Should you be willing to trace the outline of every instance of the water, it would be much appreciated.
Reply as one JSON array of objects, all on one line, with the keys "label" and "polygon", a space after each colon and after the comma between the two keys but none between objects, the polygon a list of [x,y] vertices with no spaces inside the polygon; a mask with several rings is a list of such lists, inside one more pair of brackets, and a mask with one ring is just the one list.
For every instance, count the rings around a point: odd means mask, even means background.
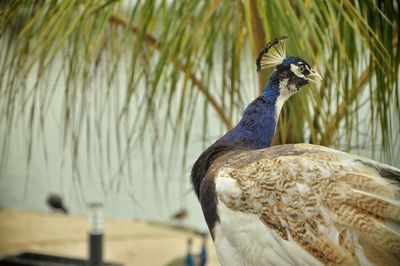
[{"label": "water", "polygon": [[[70,157],[70,146],[63,150],[56,119],[49,119],[46,124],[45,139],[44,143],[47,147],[48,159],[46,164],[42,148],[43,144],[40,138],[35,139],[30,166],[27,165],[27,151],[25,143],[27,130],[20,123],[9,140],[9,150],[6,168],[2,169],[0,180],[0,205],[8,207],[22,209],[31,209],[43,211],[48,211],[45,201],[48,194],[54,192],[62,194],[65,202],[71,213],[83,214],[87,213],[86,203],[95,202],[102,202],[105,206],[105,217],[132,219],[141,219],[171,222],[170,216],[182,208],[187,208],[190,214],[184,224],[200,230],[206,230],[206,225],[204,221],[200,207],[189,184],[189,169],[181,170],[180,163],[175,163],[167,175],[163,172],[159,173],[158,181],[153,180],[151,150],[145,142],[145,148],[135,147],[132,153],[135,158],[130,163],[133,170],[132,178],[126,175],[115,178],[119,181],[111,182],[114,176],[105,174],[105,189],[101,184],[101,178],[97,176],[96,171],[87,169],[87,159],[83,156],[79,159],[80,179],[73,174],[74,166]],[[188,168],[197,157],[201,149],[202,143],[198,141],[198,150],[189,150],[188,157]],[[96,168],[99,164],[93,161],[91,168]],[[84,137],[81,146],[86,147]],[[91,160],[96,160],[92,154]],[[163,160],[167,160],[164,156]]]},{"label": "water", "polygon": [[[64,84],[60,81],[56,84],[52,102],[46,114],[44,131],[36,127],[32,129],[27,126],[27,115],[16,122],[11,135],[7,139],[8,152],[5,166],[0,171],[0,205],[12,208],[37,210],[47,212],[46,199],[49,193],[58,193],[63,196],[65,204],[72,214],[87,214],[88,209],[87,205],[92,202],[100,202],[104,204],[105,216],[110,218],[141,219],[170,223],[175,223],[170,216],[182,209],[188,209],[188,217],[182,224],[203,231],[207,230],[200,206],[190,186],[189,175],[191,166],[204,148],[201,125],[203,105],[200,98],[195,116],[192,135],[186,156],[186,163],[182,168],[183,148],[171,142],[172,131],[156,132],[151,126],[145,130],[145,138],[134,143],[128,152],[121,153],[123,157],[128,154],[130,158],[121,169],[114,127],[109,125],[115,124],[114,106],[123,102],[125,91],[111,88],[119,93],[110,96],[106,95],[106,90],[101,91],[94,84],[85,97],[93,102],[100,101],[106,97],[113,98],[104,107],[104,115],[99,118],[99,109],[87,110],[85,115],[78,110],[70,116],[77,121],[83,116],[85,121],[80,129],[80,140],[78,146],[79,155],[73,161],[74,143],[69,140],[64,146],[63,133],[63,110]],[[136,108],[141,99],[139,94],[131,103],[132,108],[126,120],[121,122],[121,151],[127,149],[125,131],[125,126],[129,128],[136,123]],[[222,134],[220,122],[210,110],[209,125],[209,144]],[[27,144],[30,131],[34,138],[30,163],[27,162],[28,153]],[[56,82],[55,78],[60,62],[49,74],[50,78],[49,83]],[[158,121],[163,121],[165,112],[160,106]],[[159,149],[154,150],[155,145],[165,145],[161,153]],[[0,135],[4,137],[5,127],[0,125]],[[121,73],[120,84],[125,84],[125,78]],[[96,125],[99,125],[101,137],[97,136]],[[33,75],[27,83],[34,84]],[[174,155],[174,160],[170,161],[171,149]],[[87,127],[86,120],[91,126]],[[157,138],[157,143],[153,142]]]}]

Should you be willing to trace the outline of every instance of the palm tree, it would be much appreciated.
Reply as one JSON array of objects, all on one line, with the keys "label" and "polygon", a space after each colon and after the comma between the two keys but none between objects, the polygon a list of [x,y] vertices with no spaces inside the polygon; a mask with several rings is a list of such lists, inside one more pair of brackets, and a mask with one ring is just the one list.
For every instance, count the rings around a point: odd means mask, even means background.
[{"label": "palm tree", "polygon": [[[72,144],[72,157],[76,159],[81,152],[80,145],[82,138],[87,138],[87,157],[100,152],[109,162],[110,146],[116,147],[120,168],[128,167],[124,162],[135,159],[130,150],[133,146],[146,140],[153,143],[154,151],[171,152],[170,158],[176,158],[177,154],[164,144],[163,138],[171,138],[173,144],[188,149],[192,135],[202,136],[204,143],[209,142],[207,135],[210,119],[216,116],[223,130],[229,129],[238,119],[246,103],[257,94],[270,73],[255,73],[255,57],[266,42],[279,35],[288,35],[288,54],[298,55],[319,68],[324,78],[320,88],[303,90],[285,106],[273,144],[296,142],[309,142],[346,149],[367,148],[385,155],[388,162],[400,153],[400,144],[395,140],[400,129],[399,62],[399,2],[388,0],[352,1],[292,0],[266,1],[262,0],[222,1],[134,1],[88,0],[38,1],[2,1],[0,13],[1,52],[0,57],[0,124],[5,133],[1,147],[4,155],[7,151],[7,142],[18,120],[26,121],[28,156],[29,162],[33,145],[37,138],[35,133],[44,131],[49,108],[54,101],[57,88],[62,87],[62,135],[64,146]],[[194,118],[197,109],[202,111],[200,124]],[[183,160],[182,165],[186,166],[192,163]]]}]

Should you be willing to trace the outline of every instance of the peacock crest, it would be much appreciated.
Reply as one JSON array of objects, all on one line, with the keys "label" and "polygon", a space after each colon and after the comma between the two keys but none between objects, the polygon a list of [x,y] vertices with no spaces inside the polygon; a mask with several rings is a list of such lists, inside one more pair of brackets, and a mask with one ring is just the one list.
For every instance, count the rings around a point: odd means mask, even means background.
[{"label": "peacock crest", "polygon": [[285,42],[288,37],[286,36],[281,36],[276,38],[272,41],[266,44],[265,46],[258,56],[256,60],[257,71],[268,68],[271,68],[281,64],[286,57],[286,53]]}]

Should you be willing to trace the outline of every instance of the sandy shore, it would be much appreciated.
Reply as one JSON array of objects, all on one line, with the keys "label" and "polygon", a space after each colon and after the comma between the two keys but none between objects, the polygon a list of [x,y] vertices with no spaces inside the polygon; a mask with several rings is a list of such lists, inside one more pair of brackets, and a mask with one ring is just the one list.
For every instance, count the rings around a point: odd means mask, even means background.
[{"label": "sandy shore", "polygon": [[[88,221],[86,217],[29,211],[15,210],[0,208],[0,256],[27,250],[83,258],[87,256],[87,235]],[[121,220],[106,220],[104,227],[105,232],[104,255],[106,261],[118,262],[127,265],[165,265],[172,260],[185,255],[187,249],[186,244],[188,237],[193,237],[193,248],[196,253],[200,249],[201,238],[193,232],[177,229],[167,226],[135,221]],[[208,265],[219,265],[212,242],[210,239],[208,245],[209,261]]]}]

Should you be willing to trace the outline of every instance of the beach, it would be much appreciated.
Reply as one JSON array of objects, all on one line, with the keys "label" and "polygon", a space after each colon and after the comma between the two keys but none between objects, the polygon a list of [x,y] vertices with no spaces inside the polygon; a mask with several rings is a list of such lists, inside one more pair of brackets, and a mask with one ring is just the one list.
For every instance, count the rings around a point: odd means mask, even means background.
[{"label": "beach", "polygon": [[[8,255],[26,251],[32,251],[55,255],[68,256],[78,258],[86,258],[88,253],[87,238],[89,223],[88,217],[76,215],[66,215],[59,213],[49,213],[34,211],[0,208],[0,256]],[[187,238],[193,238],[193,253],[198,253],[201,246],[201,236],[192,230],[182,229],[171,226],[143,221],[108,219],[104,222],[104,260],[108,262],[122,263],[124,265],[166,265],[170,262],[180,257],[184,257],[187,251]],[[208,265],[219,265],[211,239],[208,239],[207,245],[208,257]]]}]

